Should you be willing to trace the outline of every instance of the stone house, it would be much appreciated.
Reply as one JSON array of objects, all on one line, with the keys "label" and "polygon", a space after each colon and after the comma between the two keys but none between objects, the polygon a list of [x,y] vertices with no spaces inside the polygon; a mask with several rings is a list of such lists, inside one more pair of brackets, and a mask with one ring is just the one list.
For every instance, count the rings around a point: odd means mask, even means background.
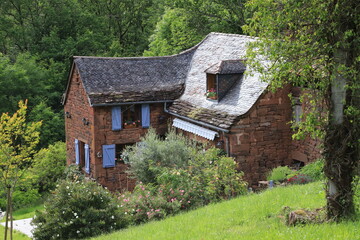
[{"label": "stone house", "polygon": [[319,156],[315,144],[303,145],[291,139],[291,129],[289,123],[293,117],[293,110],[300,114],[302,106],[293,106],[288,96],[292,88],[288,86],[274,93],[267,90],[268,84],[260,81],[259,75],[246,68],[246,61],[241,58],[245,53],[247,43],[254,40],[244,35],[211,33],[202,42],[190,49],[176,55],[160,57],[106,58],[96,57],[74,57],[67,88],[63,101],[64,105],[68,164],[75,163],[83,167],[83,171],[111,190],[131,189],[135,183],[126,174],[127,165],[121,160],[121,153],[125,146],[139,142],[151,125],[161,136],[165,134],[169,122],[180,132],[189,137],[201,141],[205,141],[225,151],[237,161],[239,170],[244,171],[246,180],[255,185],[270,169],[280,165],[289,165],[296,161],[305,163]]}]

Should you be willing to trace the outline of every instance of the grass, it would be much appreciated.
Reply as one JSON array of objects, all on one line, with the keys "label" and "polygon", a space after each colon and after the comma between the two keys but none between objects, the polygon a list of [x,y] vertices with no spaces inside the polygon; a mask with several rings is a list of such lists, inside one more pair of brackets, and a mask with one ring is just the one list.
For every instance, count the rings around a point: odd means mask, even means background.
[{"label": "grass", "polygon": [[[14,231],[13,234],[13,239],[16,240],[31,240],[31,238],[30,238],[24,234],[17,231]],[[0,226],[0,239],[2,239],[4,237],[5,227],[1,225]],[[8,232],[8,239],[10,239],[9,234]]]},{"label": "grass", "polygon": [[[38,204],[24,208],[19,209],[13,212],[13,216],[14,220],[18,220],[23,219],[30,218],[34,216],[36,210],[43,210],[44,208],[43,203],[38,203]],[[13,239],[18,240],[31,240],[31,238],[30,238],[24,234],[17,231],[14,231]],[[0,239],[3,238],[4,234],[5,228],[4,226],[0,225]],[[0,221],[4,223],[4,219]]]},{"label": "grass", "polygon": [[39,204],[28,207],[19,209],[13,212],[13,219],[16,220],[25,219],[34,217],[36,209],[37,210],[44,210],[44,204],[42,203],[37,203]]},{"label": "grass", "polygon": [[[17,210],[13,212],[13,220],[17,220],[31,218],[35,215],[35,211],[38,210],[43,210],[44,208],[44,204],[41,202],[30,206],[23,208]],[[4,219],[0,221],[2,222],[6,221]]]},{"label": "grass", "polygon": [[179,239],[202,239],[206,240],[215,239],[242,239],[251,240],[253,239],[270,240],[274,239],[279,240],[323,239],[340,240],[353,240],[360,239],[360,220],[353,222],[315,224],[311,225],[292,227],[287,227],[279,216],[284,206],[288,206],[293,209],[304,208],[318,208],[325,205],[325,197],[322,183],[318,182],[310,184],[275,188],[259,194],[253,194],[248,196],[244,196],[228,201],[212,205],[193,211],[185,213],[159,221],[155,221],[142,225],[94,238],[91,240],[119,240],[124,239],[128,240],[135,239],[170,239],[174,240]]}]

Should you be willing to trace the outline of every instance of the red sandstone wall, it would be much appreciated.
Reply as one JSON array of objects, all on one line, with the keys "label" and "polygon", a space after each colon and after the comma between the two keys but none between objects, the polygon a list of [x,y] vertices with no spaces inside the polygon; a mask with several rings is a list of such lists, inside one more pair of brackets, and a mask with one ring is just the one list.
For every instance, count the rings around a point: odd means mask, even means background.
[{"label": "red sandstone wall", "polygon": [[[139,142],[141,138],[145,135],[148,129],[139,128],[125,129],[118,131],[112,131],[111,126],[111,107],[90,107],[89,101],[84,89],[83,84],[76,68],[74,71],[69,86],[67,97],[64,107],[64,111],[70,113],[71,118],[65,117],[66,143],[67,145],[67,164],[75,164],[75,147],[74,142],[76,138],[90,146],[90,177],[94,178],[102,185],[107,187],[111,190],[133,189],[135,180],[129,178],[126,172],[128,165],[119,162],[114,168],[102,168],[102,145],[115,144],[126,144]],[[163,104],[159,103],[150,105],[151,118],[150,122],[152,127],[156,129],[157,133],[161,135],[167,131],[167,123],[168,116],[163,110]],[[84,125],[83,118],[89,120],[89,125]]]},{"label": "red sandstone wall", "polygon": [[264,93],[248,113],[243,116],[231,129],[230,135],[230,151],[233,157],[235,157],[239,165],[239,169],[245,173],[245,178],[250,184],[250,186],[256,186],[258,181],[265,179],[268,171],[276,166],[292,164],[289,155],[291,148],[291,132],[289,123],[291,119],[292,113],[291,103],[288,96],[289,90],[289,86],[274,93],[270,92]]},{"label": "red sandstone wall", "polygon": [[[83,142],[90,146],[90,154],[93,154],[93,150],[94,148],[92,140],[93,133],[94,127],[93,112],[93,108],[89,104],[87,96],[84,89],[83,84],[78,73],[77,69],[75,68],[70,82],[66,101],[64,107],[64,111],[69,113],[71,117],[67,118],[65,113],[65,127],[66,135],[67,157],[67,164],[75,164],[75,147],[74,142],[76,138]],[[84,118],[89,121],[89,125],[84,125],[82,119]]]},{"label": "red sandstone wall", "polygon": [[[116,166],[112,168],[102,168],[102,145],[115,144],[126,144],[139,142],[143,136],[147,133],[148,129],[141,127],[129,129],[123,129],[119,131],[113,131],[111,128],[111,107],[96,107],[94,110],[95,119],[94,120],[95,124],[94,131],[95,140],[94,147],[94,160],[93,162],[95,170],[95,177],[99,183],[107,187],[111,190],[116,190],[133,189],[135,181],[126,174],[127,165],[122,163],[116,163]],[[163,110],[163,103],[150,104],[150,111],[151,117],[150,122],[152,127],[155,128],[159,135],[165,134],[167,130],[167,115]]]},{"label": "red sandstone wall", "polygon": [[292,146],[291,159],[303,162],[306,164],[310,162],[316,161],[316,160],[321,158],[322,157],[321,152],[322,154],[321,146],[321,142],[320,140],[316,140],[309,137],[308,137],[303,140],[293,140],[292,142]]},{"label": "red sandstone wall", "polygon": [[[302,140],[292,140],[292,148],[291,159],[299,161],[306,163],[311,162],[316,160],[322,157],[321,155],[322,151],[321,144],[322,144],[321,140],[317,139],[313,139],[309,136]],[[295,97],[300,97],[302,94],[304,98],[302,105],[302,111],[304,115],[313,111],[308,103],[309,99],[305,96],[309,93],[312,95],[316,95],[316,92],[312,92],[310,89],[304,90],[298,87],[292,87],[292,95]],[[325,103],[318,103],[318,107],[317,111],[324,114],[324,118],[327,113]]]}]

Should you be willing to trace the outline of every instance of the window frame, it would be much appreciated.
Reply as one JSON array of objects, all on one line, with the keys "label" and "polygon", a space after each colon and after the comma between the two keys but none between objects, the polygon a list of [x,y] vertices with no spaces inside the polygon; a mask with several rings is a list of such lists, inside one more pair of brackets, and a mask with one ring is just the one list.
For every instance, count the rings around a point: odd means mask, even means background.
[{"label": "window frame", "polygon": [[[218,101],[219,96],[218,95],[219,91],[218,90],[218,74],[216,74],[206,73],[206,91],[205,95],[207,99],[216,100]],[[208,93],[213,90],[215,90],[215,97],[210,97],[209,98]]]}]

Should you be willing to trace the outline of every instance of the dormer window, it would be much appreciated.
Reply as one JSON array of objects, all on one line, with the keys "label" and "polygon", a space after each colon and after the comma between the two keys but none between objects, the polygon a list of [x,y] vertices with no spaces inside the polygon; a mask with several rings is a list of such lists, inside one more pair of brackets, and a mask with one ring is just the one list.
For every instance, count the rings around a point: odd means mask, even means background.
[{"label": "dormer window", "polygon": [[241,79],[246,68],[245,64],[244,64],[243,60],[226,60],[215,64],[205,70],[207,78],[206,85],[206,90],[205,95],[207,100],[211,100],[220,101],[227,93],[239,79]]},{"label": "dormer window", "polygon": [[217,82],[217,76],[214,74],[207,74],[207,84],[205,96],[207,97],[207,99],[217,100],[218,99]]}]

